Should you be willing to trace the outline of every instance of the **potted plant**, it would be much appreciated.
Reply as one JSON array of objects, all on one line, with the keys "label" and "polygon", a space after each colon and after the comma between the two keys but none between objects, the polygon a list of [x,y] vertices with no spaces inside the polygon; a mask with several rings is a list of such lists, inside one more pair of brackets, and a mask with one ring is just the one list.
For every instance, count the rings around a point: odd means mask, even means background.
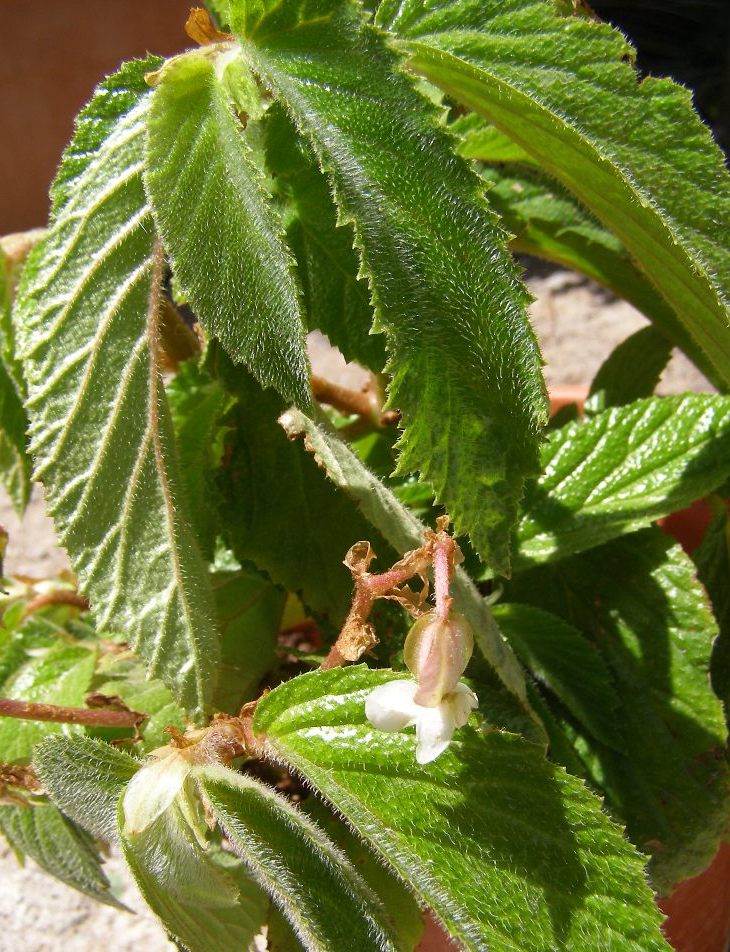
[{"label": "potted plant", "polygon": [[[17,850],[103,902],[117,902],[104,875],[99,843],[116,841],[145,899],[179,947],[198,952],[246,949],[263,936],[271,949],[413,950],[422,939],[424,908],[457,945],[472,950],[668,949],[656,900],[709,867],[728,834],[727,516],[723,501],[730,470],[730,339],[726,237],[730,188],[721,155],[682,89],[665,80],[636,80],[629,43],[580,4],[521,0],[385,0],[374,10],[345,0],[215,1],[187,21],[194,48],[174,58],[132,61],[103,81],[80,117],[54,183],[49,229],[27,255],[7,258],[3,319],[2,475],[19,509],[27,502],[30,471],[42,485],[76,578],[51,584],[7,579],[0,645],[1,828]],[[565,408],[551,418],[515,251],[529,251],[577,268],[637,305],[651,322],[606,358],[580,418]],[[312,378],[304,334],[315,327],[374,376],[365,394]],[[654,523],[703,497],[712,499],[714,521],[693,559]],[[721,392],[658,398],[653,389],[674,345],[682,348]]]}]

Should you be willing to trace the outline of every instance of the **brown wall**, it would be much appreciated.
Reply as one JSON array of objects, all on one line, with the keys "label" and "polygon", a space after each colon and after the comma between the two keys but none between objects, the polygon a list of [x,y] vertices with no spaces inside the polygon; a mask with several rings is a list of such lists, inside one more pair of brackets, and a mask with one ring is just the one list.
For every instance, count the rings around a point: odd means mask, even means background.
[{"label": "brown wall", "polygon": [[47,192],[62,151],[72,132],[74,116],[88,99],[99,79],[116,69],[121,61],[150,52],[168,55],[192,45],[183,28],[192,0],[0,0],[0,235],[44,225],[48,209]]}]

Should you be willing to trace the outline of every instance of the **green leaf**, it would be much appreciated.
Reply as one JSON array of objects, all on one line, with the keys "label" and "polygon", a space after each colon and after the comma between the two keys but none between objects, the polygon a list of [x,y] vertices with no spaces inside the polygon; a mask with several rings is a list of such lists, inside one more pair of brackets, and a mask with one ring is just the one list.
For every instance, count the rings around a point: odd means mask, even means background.
[{"label": "green leaf", "polygon": [[[200,720],[212,694],[218,649],[207,575],[186,515],[170,419],[155,351],[162,259],[154,249],[154,229],[141,182],[148,96],[143,73],[159,60],[131,63],[100,88],[84,113],[78,134],[60,172],[54,222],[26,269],[16,305],[21,350],[28,381],[33,453],[55,523],[85,593],[89,595],[99,628],[123,632],[153,675],[162,677],[188,712]],[[96,114],[107,135],[95,140]],[[96,151],[83,152],[91,136]]]},{"label": "green leaf", "polygon": [[34,750],[33,763],[42,784],[54,803],[73,820],[94,836],[111,841],[117,839],[117,803],[127,784],[140,767],[140,762],[123,751],[94,738],[53,736],[43,740]]},{"label": "green leaf", "polygon": [[502,130],[581,200],[614,233],[673,308],[681,322],[703,350],[721,380],[730,382],[730,334],[728,330],[729,260],[720,238],[730,223],[730,186],[721,151],[692,109],[690,92],[666,79],[649,77],[639,83],[632,67],[634,52],[624,37],[610,27],[582,17],[560,15],[553,3],[530,0],[435,0],[426,4],[423,0],[387,1],[379,9],[378,22],[400,37],[411,68]]},{"label": "green leaf", "polygon": [[397,945],[376,898],[355,868],[314,823],[282,797],[253,778],[222,768],[201,768],[196,773],[203,793],[214,816],[253,877],[286,917],[305,949],[320,952],[346,952],[353,949],[396,950]]},{"label": "green leaf", "polygon": [[708,378],[720,386],[721,380],[710,361],[678,318],[673,310],[635,264],[618,238],[608,231],[562,186],[537,169],[530,169],[520,165],[509,164],[505,166],[482,168],[481,175],[489,189],[487,196],[490,204],[500,216],[504,225],[514,236],[510,244],[514,251],[530,254],[579,271],[629,302],[646,316],[689,356]]},{"label": "green leaf", "polygon": [[730,772],[725,757],[727,734],[721,704],[713,694],[709,682],[710,652],[717,628],[689,557],[660,530],[652,528],[552,566],[527,572],[509,585],[508,598],[537,605],[562,617],[594,641],[609,665],[622,704],[614,713],[616,728],[624,741],[624,755],[584,736],[579,748],[596,784],[605,792],[610,808],[626,822],[629,836],[636,845],[652,854],[650,870],[655,887],[667,895],[675,884],[700,872],[711,860],[730,827]]},{"label": "green leaf", "polygon": [[584,423],[571,423],[552,433],[542,452],[543,475],[528,487],[523,505],[525,511],[517,530],[519,548],[515,560],[519,568],[566,557],[645,526],[658,518],[682,508],[720,486],[730,474],[730,399],[693,393],[680,396],[642,400],[629,405],[606,410]]},{"label": "green leaf", "polygon": [[[422,545],[425,526],[360,461],[343,441],[326,426],[317,424],[295,408],[282,415],[280,422],[290,440],[302,436],[304,445],[327,474],[330,480],[359,506],[363,514],[400,555]],[[476,641],[485,657],[505,686],[521,700],[525,700],[525,682],[520,665],[502,636],[485,601],[473,583],[462,569],[458,569],[453,584],[453,591],[459,611],[466,615],[474,630]]]},{"label": "green leaf", "polygon": [[599,369],[591,385],[589,398],[586,404],[586,412],[593,414],[611,406],[621,406],[652,395],[671,356],[672,344],[663,333],[652,327],[645,327],[632,334],[611,352]]},{"label": "green leaf", "polygon": [[148,142],[146,183],[157,224],[171,258],[176,280],[204,327],[218,338],[235,361],[245,363],[263,387],[275,386],[285,398],[305,407],[310,406],[309,365],[304,344],[304,331],[291,257],[282,242],[283,227],[266,194],[263,175],[234,111],[232,99],[219,77],[223,61],[217,62],[203,49],[177,57],[165,64],[155,79],[157,84],[148,118]]},{"label": "green leaf", "polygon": [[296,135],[296,130],[278,104],[268,111],[265,122],[267,164],[274,178],[274,194],[283,204],[288,219],[287,238],[296,258],[307,311],[309,329],[319,328],[349,361],[356,360],[377,373],[383,370],[386,360],[383,335],[369,333],[374,318],[367,282],[358,278],[359,262],[354,246],[354,234],[351,225],[337,226],[337,214],[327,182],[305,142]]},{"label": "green leaf", "polygon": [[203,851],[177,806],[170,807],[144,832],[127,838],[121,831],[124,821],[119,805],[120,841],[126,862],[142,895],[167,932],[188,952],[241,952],[249,947],[264,921],[268,905],[265,895],[239,866],[231,865],[229,856],[212,843]]},{"label": "green leaf", "polygon": [[17,361],[14,330],[10,316],[17,268],[0,245],[0,478],[17,513],[22,516],[30,497],[32,465],[26,449],[27,418],[23,403],[25,389],[21,369]]},{"label": "green leaf", "polygon": [[488,163],[510,163],[531,164],[533,160],[529,154],[510,138],[475,113],[465,113],[450,124],[451,130],[461,138],[459,152],[466,158]]},{"label": "green leaf", "polygon": [[224,453],[224,441],[227,430],[223,419],[232,402],[222,387],[215,381],[192,359],[183,363],[166,388],[179,454],[181,474],[185,485],[189,511],[196,536],[207,559],[212,561],[219,520],[219,502],[215,480]]},{"label": "green leaf", "polygon": [[32,806],[22,807],[0,806],[0,829],[17,853],[30,856],[45,871],[61,881],[103,903],[119,907],[120,903],[110,893],[110,885],[102,870],[102,865],[98,850],[90,836],[68,819],[53,805],[40,803]]},{"label": "green leaf", "polygon": [[391,555],[388,546],[377,536],[349,499],[330,485],[300,444],[290,441],[276,422],[285,407],[274,392],[262,390],[242,369],[228,368],[219,360],[223,380],[240,401],[231,415],[232,433],[228,462],[221,479],[227,510],[227,525],[221,527],[229,545],[239,560],[252,562],[288,591],[300,593],[303,601],[314,610],[328,614],[335,624],[342,622],[352,601],[352,576],[341,562],[352,544],[370,538],[378,554],[386,561]]},{"label": "green leaf", "polygon": [[392,678],[392,673],[359,667],[307,674],[281,685],[259,703],[253,728],[273,754],[298,770],[410,884],[422,901],[433,908],[454,937],[470,950],[549,952],[553,950],[668,949],[659,931],[660,917],[645,882],[641,860],[581,783],[545,761],[539,748],[514,735],[498,732],[482,735],[467,727],[460,730],[446,753],[428,766],[417,766],[411,734],[375,732],[366,721],[363,701],[370,690]]},{"label": "green leaf", "polygon": [[724,702],[728,716],[730,715],[730,525],[725,507],[715,516],[694,556],[699,581],[703,584],[711,601],[719,632],[714,644],[711,661],[712,684],[716,693]]},{"label": "green leaf", "polygon": [[216,709],[236,715],[243,703],[257,697],[263,676],[274,666],[276,658],[276,641],[287,595],[261,575],[252,571],[216,573],[213,578],[213,588],[219,625],[222,633],[222,657],[217,688],[214,698]]},{"label": "green leaf", "polygon": [[423,914],[412,893],[403,881],[394,874],[390,868],[384,865],[368,845],[351,831],[344,821],[336,816],[317,798],[310,796],[303,802],[302,807],[346,855],[382,904],[387,918],[397,939],[396,947],[403,952],[412,952],[418,945],[424,930]]},{"label": "green leaf", "polygon": [[169,737],[164,731],[169,725],[184,731],[185,725],[184,712],[174,699],[170,691],[160,679],[148,677],[144,666],[132,652],[122,650],[102,656],[96,671],[94,691],[109,696],[118,696],[131,709],[148,715],[141,729],[142,739],[138,749],[141,753],[169,744]]},{"label": "green leaf", "polygon": [[[13,671],[8,673],[0,686],[0,694],[19,700],[70,706],[84,706],[85,696],[89,690],[95,664],[95,652],[85,647],[65,644],[60,641],[50,647],[40,648],[18,656]],[[0,721],[0,761],[23,761],[30,758],[35,744],[45,736],[66,730],[76,733],[81,729],[54,723],[2,717]]]},{"label": "green leaf", "polygon": [[353,225],[363,273],[369,281],[376,314],[375,329],[386,333],[390,375],[389,405],[401,410],[404,432],[400,442],[399,473],[418,472],[433,485],[438,499],[448,510],[459,533],[469,533],[476,550],[499,571],[509,571],[509,536],[525,476],[536,471],[538,431],[548,417],[538,347],[525,313],[527,294],[505,245],[505,235],[484,202],[479,183],[469,165],[454,154],[453,141],[442,125],[438,109],[400,72],[400,59],[349,0],[322,0],[313,16],[293,5],[238,3],[234,26],[242,35],[243,58],[289,113],[327,173],[338,208],[339,222]]},{"label": "green leaf", "polygon": [[550,613],[520,604],[498,604],[491,609],[498,624],[520,658],[533,675],[555,695],[590,733],[608,746],[622,750],[622,738],[616,728],[615,713],[620,703],[613,684],[611,674],[601,655],[580,631]]}]

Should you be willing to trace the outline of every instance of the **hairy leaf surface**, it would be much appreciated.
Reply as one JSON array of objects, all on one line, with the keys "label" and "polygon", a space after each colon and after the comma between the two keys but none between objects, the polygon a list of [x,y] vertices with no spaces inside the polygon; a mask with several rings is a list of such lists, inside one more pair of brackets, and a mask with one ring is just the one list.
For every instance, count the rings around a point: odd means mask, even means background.
[{"label": "hairy leaf surface", "polygon": [[[279,418],[289,438],[303,437],[305,446],[324,470],[332,482],[356,502],[368,520],[400,555],[423,544],[425,527],[396,497],[387,487],[369,471],[342,440],[327,427],[316,423],[299,411],[292,409]],[[458,568],[453,585],[453,589],[458,609],[467,616],[474,630],[477,643],[486,658],[504,685],[521,700],[525,699],[525,684],[520,666],[496,625],[485,601],[464,571]]]},{"label": "hairy leaf surface", "polygon": [[[481,175],[488,187],[487,200],[502,219],[504,225],[514,236],[510,244],[514,251],[530,254],[579,271],[636,307],[681,348],[709,379],[721,387],[721,379],[707,356],[661,294],[647,279],[634,262],[619,239],[599,223],[566,188],[539,170],[516,163],[498,167],[488,166],[481,168]],[[485,158],[487,162],[500,160]]]},{"label": "hairy leaf surface", "polygon": [[74,141],[60,169],[53,225],[26,270],[16,307],[22,351],[28,382],[33,454],[61,540],[67,548],[83,590],[89,595],[99,628],[122,631],[153,674],[163,678],[189,713],[200,719],[210,700],[218,651],[208,580],[186,514],[168,408],[157,362],[156,341],[162,258],[154,249],[154,229],[142,186],[146,113],[149,99],[143,73],[159,61],[151,60],[128,65],[99,89],[79,124],[79,142]]},{"label": "hairy leaf surface", "polygon": [[166,387],[179,452],[181,473],[184,482],[191,520],[205,557],[212,562],[220,514],[220,501],[215,481],[221,464],[227,427],[223,422],[224,415],[230,408],[232,401],[223,388],[199,367],[195,361],[189,360],[181,365],[176,375]]},{"label": "hairy leaf surface", "polygon": [[265,121],[266,160],[274,179],[274,194],[283,204],[287,220],[287,239],[296,257],[310,329],[319,328],[349,361],[354,360],[378,373],[384,369],[386,358],[383,335],[370,333],[374,315],[367,282],[358,276],[359,262],[354,246],[354,235],[351,225],[338,227],[336,210],[327,182],[311,152],[281,108],[277,106],[270,109]]},{"label": "hairy leaf surface", "polygon": [[606,410],[585,423],[571,423],[552,433],[542,452],[543,475],[528,487],[524,502],[525,513],[517,529],[519,547],[515,562],[521,567],[562,558],[603,543],[619,535],[636,530],[663,516],[680,509],[718,487],[730,474],[730,402],[727,398],[700,394],[687,394],[680,396],[642,400],[629,405]]},{"label": "hairy leaf surface", "polygon": [[170,743],[164,729],[170,726],[183,730],[186,726],[184,712],[174,699],[170,691],[160,679],[148,677],[144,666],[132,652],[121,650],[102,657],[97,667],[94,689],[101,694],[120,698],[130,708],[148,716],[141,728],[141,739],[135,748],[140,754]]},{"label": "hairy leaf surface", "polygon": [[720,238],[730,226],[730,183],[721,153],[691,107],[690,92],[666,79],[648,77],[640,83],[631,67],[635,54],[620,32],[582,16],[561,16],[554,4],[532,0],[407,0],[403,3],[385,0],[378,13],[378,22],[401,37],[413,69],[497,126],[579,197],[616,236],[664,296],[724,382],[730,381],[730,263]]},{"label": "hairy leaf surface", "polygon": [[413,887],[467,949],[500,952],[598,949],[665,950],[657,913],[637,854],[602,812],[598,801],[576,780],[545,761],[539,748],[507,733],[480,734],[468,727],[460,730],[446,753],[423,768],[415,763],[413,734],[376,732],[366,721],[363,701],[370,690],[393,677],[392,673],[361,667],[306,674],[277,688],[259,703],[253,726],[272,751],[300,771]]},{"label": "hairy leaf surface", "polygon": [[228,463],[221,480],[229,516],[223,532],[237,559],[251,561],[274,581],[292,592],[299,593],[307,606],[329,615],[336,624],[343,621],[351,602],[352,576],[342,563],[350,545],[370,537],[376,551],[385,561],[393,554],[380,536],[374,536],[371,528],[351,500],[332,486],[300,445],[288,439],[276,421],[284,406],[273,390],[263,391],[244,370],[229,367],[221,372],[231,392],[239,398],[231,417],[233,426]]},{"label": "hairy leaf surface", "polygon": [[29,856],[44,870],[57,879],[103,903],[114,906],[120,905],[110,892],[110,885],[103,871],[98,849],[90,836],[60,812],[54,805],[44,803],[26,807],[0,806],[0,830],[17,853]]},{"label": "hairy leaf surface", "polygon": [[167,932],[188,952],[238,952],[249,948],[265,920],[268,904],[264,894],[232,858],[212,842],[204,851],[177,806],[171,806],[145,831],[134,836],[124,836],[120,803],[119,811],[120,841],[126,862],[144,898]]},{"label": "hairy leaf surface", "polygon": [[419,472],[434,485],[438,500],[447,507],[459,532],[468,532],[478,552],[499,571],[509,571],[508,537],[525,475],[536,471],[538,430],[547,417],[538,348],[524,311],[528,296],[505,246],[505,235],[484,202],[474,172],[454,152],[452,140],[440,124],[438,111],[399,70],[399,59],[349,0],[319,0],[302,8],[276,4],[237,4],[233,24],[241,32],[244,59],[285,107],[314,150],[331,183],[342,223],[353,225],[362,269],[370,284],[378,329],[386,333],[391,381],[388,402],[401,411],[405,431],[400,442],[399,472]]},{"label": "hairy leaf surface", "polygon": [[35,747],[33,763],[41,782],[53,801],[61,810],[94,836],[111,841],[117,839],[117,803],[127,784],[141,766],[140,762],[123,751],[94,738],[53,736],[44,740]]},{"label": "hairy leaf surface", "polygon": [[497,604],[492,610],[497,623],[529,671],[557,697],[590,733],[610,747],[623,748],[620,734],[616,729],[615,713],[619,702],[610,671],[601,655],[582,633],[556,616],[529,606],[514,604]]},{"label": "hairy leaf surface", "polygon": [[344,852],[382,904],[384,912],[397,940],[397,948],[403,952],[414,952],[422,936],[424,928],[423,914],[411,890],[389,867],[383,864],[373,850],[318,798],[310,795],[301,806],[325,832],[336,845]]},{"label": "hairy leaf surface", "polygon": [[353,949],[397,950],[397,943],[378,900],[349,860],[303,812],[294,808],[283,797],[253,778],[221,768],[205,768],[197,772],[199,783],[213,814],[255,881],[266,891],[283,914],[308,952],[348,952]]},{"label": "hairy leaf surface", "polygon": [[172,261],[175,278],[203,325],[218,338],[236,362],[243,362],[264,387],[275,386],[285,398],[305,407],[310,403],[309,366],[304,345],[304,331],[291,257],[282,242],[283,227],[267,194],[263,176],[233,108],[233,102],[218,73],[223,68],[201,49],[169,61],[160,71],[149,114],[146,182],[156,221]]},{"label": "hairy leaf surface", "polygon": [[531,570],[512,582],[507,597],[548,609],[585,633],[598,647],[610,667],[621,703],[614,716],[624,744],[624,755],[585,736],[578,746],[595,783],[605,792],[611,809],[623,819],[633,843],[652,854],[650,870],[655,886],[666,895],[675,884],[700,872],[710,862],[730,823],[730,773],[725,757],[727,734],[721,704],[710,689],[710,652],[718,629],[689,557],[660,530],[651,528],[552,566]]}]

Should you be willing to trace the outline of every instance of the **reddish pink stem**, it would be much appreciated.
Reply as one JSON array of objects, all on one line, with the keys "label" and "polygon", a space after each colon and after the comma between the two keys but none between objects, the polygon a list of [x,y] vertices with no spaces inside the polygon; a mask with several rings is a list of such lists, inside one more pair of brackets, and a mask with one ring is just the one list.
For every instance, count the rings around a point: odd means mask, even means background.
[{"label": "reddish pink stem", "polygon": [[453,600],[450,595],[450,587],[452,572],[452,559],[454,544],[452,537],[446,537],[438,541],[434,547],[433,558],[434,586],[436,609],[437,617],[443,621],[447,621]]},{"label": "reddish pink stem", "polygon": [[414,574],[410,569],[392,570],[376,575],[369,575],[364,578],[363,583],[369,592],[374,596],[384,593],[408,580]]},{"label": "reddish pink stem", "polygon": [[30,720],[46,721],[104,727],[138,727],[145,719],[146,715],[132,710],[90,709],[59,706],[56,705],[5,698],[0,698],[0,716],[4,716]]}]

